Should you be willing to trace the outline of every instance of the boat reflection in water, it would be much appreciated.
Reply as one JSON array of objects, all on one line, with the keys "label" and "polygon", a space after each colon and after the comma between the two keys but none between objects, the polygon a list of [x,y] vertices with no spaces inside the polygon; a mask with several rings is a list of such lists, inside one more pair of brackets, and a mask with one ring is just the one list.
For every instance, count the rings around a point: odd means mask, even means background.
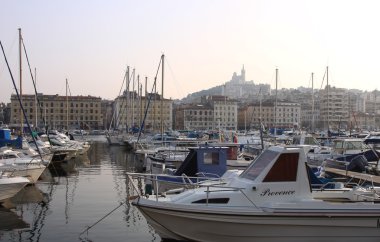
[{"label": "boat reflection in water", "polygon": [[29,224],[22,220],[22,218],[15,213],[9,209],[2,207],[0,207],[0,239],[1,237],[1,231],[3,230],[7,231],[8,230],[16,230],[25,229],[29,228]]},{"label": "boat reflection in water", "polygon": [[[0,241],[7,241],[117,241],[161,241],[161,239],[147,223],[145,219],[135,207],[131,206],[128,200],[132,187],[126,176],[127,171],[137,172],[136,165],[132,154],[126,153],[124,147],[110,147],[107,143],[95,142],[86,154],[76,159],[69,160],[66,164],[62,163],[59,172],[54,173],[54,168],[46,170],[42,180],[38,181],[35,186],[28,186],[8,203],[14,216],[22,221],[24,229],[17,228],[10,223],[5,222],[0,230]],[[7,221],[5,216],[0,213],[0,221]],[[119,205],[120,207],[108,216],[107,214]],[[94,224],[94,226],[80,236],[82,232]]]}]

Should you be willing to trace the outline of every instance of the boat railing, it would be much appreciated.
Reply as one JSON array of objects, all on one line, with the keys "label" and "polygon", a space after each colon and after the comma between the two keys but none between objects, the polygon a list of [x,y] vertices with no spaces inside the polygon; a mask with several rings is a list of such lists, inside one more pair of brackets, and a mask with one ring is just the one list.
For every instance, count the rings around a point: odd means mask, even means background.
[{"label": "boat railing", "polygon": [[[185,191],[185,190],[197,188],[201,187],[205,188],[206,196],[206,204],[209,204],[210,196],[211,193],[225,191],[237,191],[243,194],[243,195],[256,209],[260,209],[257,206],[244,192],[245,188],[238,187],[226,186],[226,179],[222,177],[215,178],[205,177],[191,177],[184,174],[182,176],[178,176],[162,174],[153,174],[139,173],[127,172],[127,177],[132,185],[133,189],[137,194],[129,197],[130,200],[137,198],[142,196],[149,197],[149,195],[154,195],[157,203],[159,197],[164,197],[168,194],[176,193]],[[179,186],[179,188],[173,189],[160,194],[158,190],[159,182],[175,184]],[[137,187],[134,181],[136,179],[138,184],[143,184],[143,180],[147,184],[153,184],[154,193],[149,194],[149,193],[143,191],[142,188]],[[180,183],[158,179],[161,177],[174,178],[178,178],[184,182]],[[194,183],[193,178],[195,181]]]},{"label": "boat railing", "polygon": [[[173,191],[183,190],[202,186],[206,182],[210,182],[214,185],[218,184],[222,184],[226,182],[225,179],[218,177],[214,178],[201,176],[193,176],[195,177],[185,175],[179,176],[164,174],[157,174],[139,173],[127,172],[127,176],[138,196],[155,195],[158,197],[159,195],[163,195],[173,192],[170,190],[162,194],[159,194],[158,189],[160,183],[175,184],[182,189],[176,189]],[[154,194],[150,194],[145,191],[145,193],[135,185],[134,179],[138,181],[137,184],[142,184],[144,180],[145,185],[153,185]],[[173,181],[177,178],[177,182]],[[162,179],[167,178],[168,180]]]}]

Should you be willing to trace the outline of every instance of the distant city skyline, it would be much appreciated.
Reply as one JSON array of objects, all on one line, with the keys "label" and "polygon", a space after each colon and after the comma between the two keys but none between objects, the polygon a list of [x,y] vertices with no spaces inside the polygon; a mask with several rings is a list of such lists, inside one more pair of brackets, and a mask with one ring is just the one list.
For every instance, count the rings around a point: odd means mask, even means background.
[{"label": "distant city skyline", "polygon": [[[312,1],[290,0],[251,0],[137,1],[112,0],[108,1],[54,1],[40,0],[34,1],[4,0],[0,12],[0,36],[17,85],[19,81],[18,44],[18,28],[21,28],[33,74],[36,67],[38,93],[65,95],[65,80],[68,79],[72,95],[89,95],[106,99],[114,99],[118,96],[126,67],[134,68],[142,81],[148,76],[148,90],[151,90],[161,54],[165,54],[165,98],[181,99],[189,94],[223,84],[231,80],[232,73],[240,71],[243,65],[246,71],[246,81],[253,80],[255,84],[268,84],[275,87],[275,68],[279,69],[278,88],[311,87],[310,75],[314,71],[314,89],[320,89],[326,66],[330,69],[329,76],[330,86],[368,91],[380,89],[380,74],[377,70],[377,58],[380,54],[380,34],[376,31],[380,18],[377,13],[380,2],[373,0],[355,1],[331,0]],[[14,89],[1,52],[0,63],[0,102],[9,102]],[[23,93],[31,95],[34,91],[25,56],[23,61]]]}]

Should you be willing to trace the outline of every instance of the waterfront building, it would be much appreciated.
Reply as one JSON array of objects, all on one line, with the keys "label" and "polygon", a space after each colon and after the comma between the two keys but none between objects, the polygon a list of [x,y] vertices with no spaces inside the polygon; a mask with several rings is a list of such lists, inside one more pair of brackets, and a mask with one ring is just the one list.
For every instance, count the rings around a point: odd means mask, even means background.
[{"label": "waterfront building", "polygon": [[[170,99],[162,99],[161,95],[153,93],[149,94],[146,96],[141,96],[134,92],[129,91],[116,98],[114,104],[114,127],[120,130],[129,130],[134,129],[136,130],[140,127],[146,112],[145,125],[145,130],[157,132],[161,131],[161,124],[162,124],[164,131],[172,129],[173,122],[172,115],[172,109],[173,101]],[[147,109],[148,102],[150,107]]]},{"label": "waterfront building", "polygon": [[349,116],[349,99],[348,90],[343,88],[339,88],[328,86],[324,89],[320,91],[320,119],[323,123],[323,129],[330,129],[347,128]]},{"label": "waterfront building", "polygon": [[[256,129],[260,127],[260,121],[266,128],[293,128],[300,125],[301,121],[301,106],[299,103],[284,101],[277,101],[277,111],[275,112],[275,100],[268,100],[261,103],[259,102],[255,102],[247,105],[246,107],[239,110],[240,112],[244,112],[244,114],[239,114],[239,127],[246,126],[248,130],[254,128]],[[244,120],[241,119],[244,117]]]},{"label": "waterfront building", "polygon": [[311,131],[315,131],[315,129],[321,127],[320,117],[320,113],[319,102],[315,102],[314,105],[314,118],[313,115],[313,110],[312,105],[308,104],[301,104],[301,127],[306,129],[307,130]]},{"label": "waterfront building", "polygon": [[205,104],[206,105],[199,104],[195,104],[183,110],[184,114],[184,129],[191,130],[210,130],[215,129],[214,114],[214,110],[212,106]]},{"label": "waterfront building", "polygon": [[376,129],[376,115],[367,113],[359,112],[353,113],[350,117],[349,129],[358,131],[363,130],[371,131]]},{"label": "waterfront building", "polygon": [[216,95],[211,96],[203,96],[198,103],[178,105],[175,110],[175,124],[174,128],[178,130],[184,129],[197,130],[237,130],[237,101],[226,96]]},{"label": "waterfront building", "polygon": [[[70,96],[46,95],[39,93],[37,96],[41,105],[41,109],[36,106],[36,102],[35,95],[22,95],[22,103],[26,114],[30,124],[42,128],[48,125],[50,129],[99,129],[103,129],[103,123],[101,109],[101,97],[85,96]],[[21,117],[21,108],[17,96],[13,94],[11,97],[11,116],[10,123],[14,126],[20,127]]]},{"label": "waterfront building", "polygon": [[113,111],[114,101],[108,100],[102,100],[101,103],[101,111],[103,118],[103,128],[104,130],[108,130],[110,128],[113,115],[114,112]]}]

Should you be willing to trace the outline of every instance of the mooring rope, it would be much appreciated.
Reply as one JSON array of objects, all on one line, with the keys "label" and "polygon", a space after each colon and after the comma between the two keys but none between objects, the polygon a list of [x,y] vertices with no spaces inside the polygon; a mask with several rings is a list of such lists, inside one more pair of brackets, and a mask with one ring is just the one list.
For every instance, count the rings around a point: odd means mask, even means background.
[{"label": "mooring rope", "polygon": [[88,232],[89,230],[100,222],[111,214],[115,211],[120,207],[125,204],[125,202],[121,202],[118,206],[104,216],[100,219],[90,226],[87,226],[87,228],[79,234],[79,239],[86,231],[88,235]]}]

